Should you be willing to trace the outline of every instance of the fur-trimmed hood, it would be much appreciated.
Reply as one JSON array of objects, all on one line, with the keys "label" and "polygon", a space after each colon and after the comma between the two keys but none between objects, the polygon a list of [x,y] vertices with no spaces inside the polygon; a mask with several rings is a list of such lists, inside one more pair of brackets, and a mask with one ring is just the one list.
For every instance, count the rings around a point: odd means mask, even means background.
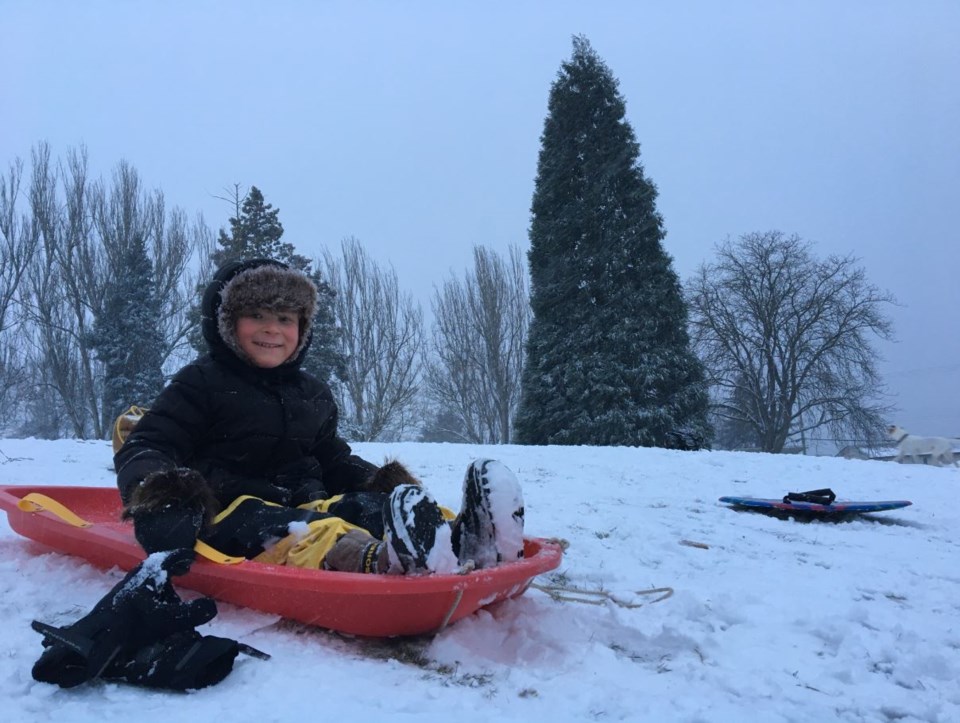
[{"label": "fur-trimmed hood", "polygon": [[292,358],[282,366],[299,366],[309,346],[312,326],[317,304],[317,288],[305,274],[272,259],[253,259],[251,260],[230,262],[219,269],[205,291],[202,306],[202,330],[211,352],[216,356],[224,349],[248,364],[249,360],[240,347],[235,333],[237,321],[242,314],[259,308],[271,311],[295,310],[299,317],[299,344]]}]

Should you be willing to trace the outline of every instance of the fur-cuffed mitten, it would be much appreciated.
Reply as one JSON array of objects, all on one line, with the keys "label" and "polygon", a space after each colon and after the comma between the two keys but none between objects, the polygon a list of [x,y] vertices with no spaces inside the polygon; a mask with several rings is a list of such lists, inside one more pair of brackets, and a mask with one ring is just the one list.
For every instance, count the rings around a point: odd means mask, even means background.
[{"label": "fur-cuffed mitten", "polygon": [[187,468],[175,468],[151,473],[133,490],[129,503],[123,511],[122,519],[133,519],[135,538],[147,553],[184,548],[193,548],[199,533],[210,522],[217,511],[218,505],[210,487],[198,472]]},{"label": "fur-cuffed mitten", "polygon": [[395,460],[391,460],[373,472],[362,487],[363,491],[390,493],[399,485],[411,484],[422,487],[422,483],[402,464]]}]

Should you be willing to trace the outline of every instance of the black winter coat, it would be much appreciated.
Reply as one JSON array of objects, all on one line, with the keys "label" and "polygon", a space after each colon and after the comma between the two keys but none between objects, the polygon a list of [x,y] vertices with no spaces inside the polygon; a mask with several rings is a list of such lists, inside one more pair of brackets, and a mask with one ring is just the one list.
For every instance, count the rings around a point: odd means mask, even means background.
[{"label": "black winter coat", "polygon": [[224,267],[208,288],[203,301],[203,331],[211,353],[181,369],[156,399],[115,456],[119,490],[126,504],[134,487],[151,472],[172,467],[189,467],[202,473],[223,507],[241,495],[251,495],[275,502],[294,505],[322,497],[359,489],[377,467],[353,455],[348,444],[337,435],[338,411],[328,386],[299,368],[309,344],[291,361],[277,368],[258,368],[240,359],[221,339],[216,322],[219,295],[224,283],[250,263]]}]

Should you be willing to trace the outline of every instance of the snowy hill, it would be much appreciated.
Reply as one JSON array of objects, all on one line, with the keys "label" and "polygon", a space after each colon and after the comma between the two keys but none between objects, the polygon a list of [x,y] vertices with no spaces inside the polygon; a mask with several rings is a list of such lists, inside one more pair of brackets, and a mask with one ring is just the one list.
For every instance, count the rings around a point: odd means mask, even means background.
[{"label": "snowy hill", "polygon": [[[40,638],[29,626],[32,618],[63,625],[83,615],[121,576],[117,570],[106,573],[20,538],[0,519],[0,613],[3,619],[0,677],[6,720],[165,723],[170,720],[293,721],[326,718],[402,721],[959,721],[960,710],[960,469],[796,456],[638,449],[401,444],[359,444],[356,451],[376,463],[393,456],[410,466],[440,501],[456,507],[463,470],[475,456],[496,456],[513,469],[524,485],[528,535],[565,538],[571,543],[558,572],[537,581],[608,592],[621,601],[647,603],[638,608],[557,602],[538,589],[453,625],[432,640],[364,641],[288,624],[267,615],[221,603],[219,616],[201,630],[242,640],[274,655],[268,662],[242,657],[222,685],[188,694],[165,694],[102,682],[66,692],[31,680],[30,667],[41,651]],[[1,440],[0,483],[113,485],[109,444],[104,442]],[[771,496],[829,486],[843,499],[912,499],[914,506],[840,523],[803,523],[733,510],[717,502],[719,495]],[[655,604],[632,592],[667,585],[674,596]]]}]

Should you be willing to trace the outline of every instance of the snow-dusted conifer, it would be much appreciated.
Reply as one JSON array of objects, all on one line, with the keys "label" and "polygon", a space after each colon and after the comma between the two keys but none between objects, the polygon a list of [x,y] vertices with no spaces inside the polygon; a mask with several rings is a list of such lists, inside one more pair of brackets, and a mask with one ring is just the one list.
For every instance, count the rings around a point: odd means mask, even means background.
[{"label": "snow-dusted conifer", "polygon": [[[239,187],[234,191],[239,215],[229,218],[230,234],[221,228],[217,242],[218,247],[211,256],[214,266],[218,267],[233,259],[270,258],[284,263],[307,274],[318,287],[318,304],[313,324],[311,346],[303,365],[303,369],[323,380],[342,379],[345,367],[344,359],[338,351],[338,333],[334,309],[334,291],[322,277],[319,268],[314,269],[310,259],[297,253],[293,244],[281,241],[284,230],[279,218],[279,210],[266,202],[262,193],[256,186],[252,186],[243,201],[239,202]],[[195,346],[199,349],[205,348],[198,335]]]},{"label": "snow-dusted conifer", "polygon": [[549,110],[542,134],[530,229],[531,303],[534,315],[529,334],[521,402],[516,421],[516,441],[532,444],[663,445],[667,431],[681,427],[704,436],[708,430],[702,366],[691,351],[687,329],[687,312],[672,262],[662,246],[663,222],[655,207],[656,187],[645,176],[639,161],[639,146],[625,115],[625,105],[611,72],[583,36],[574,38],[572,59],[563,63],[549,96]]},{"label": "snow-dusted conifer", "polygon": [[164,342],[161,333],[161,307],[157,296],[152,263],[142,236],[136,235],[115,246],[116,254],[109,259],[110,272],[106,283],[102,309],[95,321],[92,346],[103,366],[103,410],[105,425],[132,404],[148,407],[163,385],[162,369]]}]

